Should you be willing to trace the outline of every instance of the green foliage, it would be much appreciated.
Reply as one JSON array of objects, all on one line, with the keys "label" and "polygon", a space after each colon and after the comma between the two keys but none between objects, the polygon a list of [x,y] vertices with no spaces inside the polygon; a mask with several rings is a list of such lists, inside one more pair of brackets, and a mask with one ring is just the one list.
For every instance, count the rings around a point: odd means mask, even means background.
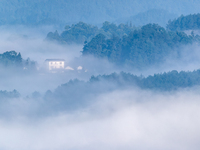
[{"label": "green foliage", "polygon": [[166,91],[172,91],[177,90],[183,88],[188,88],[196,86],[200,86],[200,69],[192,72],[183,72],[185,71],[178,72],[174,69],[173,71],[161,74],[156,74],[152,76],[145,77],[141,76],[136,76],[132,74],[122,72],[118,74],[117,73],[113,73],[109,75],[92,76],[88,82],[77,80],[77,79],[69,81],[69,82],[60,86],[53,92],[47,91],[44,97],[48,102],[48,104],[53,106],[53,108],[60,110],[60,109],[69,110],[69,109],[73,110],[77,107],[86,105],[94,100],[94,97],[99,94],[107,92],[111,92],[116,90],[130,88],[128,89],[135,88],[139,88],[143,90]]},{"label": "green foliage", "polygon": [[175,70],[174,70],[167,73],[159,74],[154,74],[153,76],[149,76],[145,78],[144,77],[140,77],[122,72],[119,74],[104,75],[91,78],[90,81],[91,82],[98,82],[103,81],[110,82],[114,82],[121,86],[137,86],[143,89],[151,89],[167,91],[172,90],[176,90],[180,88],[184,88],[196,86],[200,86],[200,70],[198,70],[191,72],[186,72],[184,71],[178,72]]},{"label": "green foliage", "polygon": [[2,54],[0,54],[0,64],[6,67],[10,67],[13,66],[18,67],[22,65],[22,58],[20,53],[18,54],[14,51],[10,51],[8,52],[8,51]]},{"label": "green foliage", "polygon": [[65,26],[65,31],[64,31],[59,35],[57,31],[53,32],[49,32],[46,39],[48,40],[52,40],[57,41],[63,43],[73,43],[82,44],[86,41],[90,41],[93,37],[99,34],[101,34],[105,35],[106,38],[109,38],[113,36],[113,35],[121,37],[128,34],[132,31],[136,29],[136,27],[126,25],[122,24],[118,25],[118,26],[112,23],[110,23],[107,21],[105,22],[104,22],[102,27],[100,29],[96,26],[90,25],[83,22],[80,22],[76,24],[72,24],[70,27],[69,25]]},{"label": "green foliage", "polygon": [[192,86],[200,85],[200,70],[195,71],[191,72],[186,72],[182,71],[179,73],[175,70],[172,71],[167,73],[161,74],[155,74],[154,76],[150,76],[145,79],[142,80],[142,82],[141,87],[146,88],[152,89],[167,90],[175,90],[179,88],[194,87]]},{"label": "green foliage", "polygon": [[183,32],[175,32],[167,31],[162,27],[156,24],[147,24],[140,29],[132,31],[128,36],[124,36],[120,39],[118,36],[114,36],[107,40],[103,35],[98,35],[93,38],[90,42],[85,44],[83,50],[83,56],[90,54],[96,56],[96,57],[107,58],[111,61],[116,63],[123,64],[130,64],[134,67],[141,68],[161,62],[165,59],[164,58],[176,49],[182,45],[192,44],[192,42],[200,38],[197,37],[188,36]]},{"label": "green foliage", "polygon": [[1,54],[0,55],[0,63],[1,67],[6,68],[13,69],[17,69],[18,71],[21,70],[28,70],[35,71],[36,69],[36,62],[30,60],[30,58],[29,58],[26,60],[23,59],[20,53],[16,54],[18,53],[14,51],[8,51]]},{"label": "green foliage", "polygon": [[73,43],[71,42],[79,43],[83,43],[85,41],[90,39],[97,33],[98,29],[96,26],[89,25],[85,23],[81,22],[78,23],[74,25],[73,23],[71,26],[66,26],[65,28],[66,30],[61,33],[60,38],[64,41],[68,43]]},{"label": "green foliage", "polygon": [[200,14],[199,13],[197,14],[190,15],[192,14],[185,16],[182,15],[178,18],[173,20],[172,22],[170,19],[167,25],[167,29],[171,30],[172,31],[178,31],[191,30],[195,30],[200,29]]},{"label": "green foliage", "polygon": [[91,41],[92,42],[90,42],[84,46],[83,50],[84,54],[93,54],[96,56],[102,57],[100,56],[104,53],[102,53],[102,49],[105,49],[106,47],[106,39],[105,39],[106,37],[102,34],[98,34],[98,35],[94,37]]},{"label": "green foliage", "polygon": [[114,36],[118,36],[121,37],[130,33],[130,32],[135,30],[136,28],[136,27],[131,25],[123,24],[122,23],[117,26],[116,24],[108,22],[109,21],[105,21],[99,32],[103,34],[108,38],[112,37],[114,34]]}]

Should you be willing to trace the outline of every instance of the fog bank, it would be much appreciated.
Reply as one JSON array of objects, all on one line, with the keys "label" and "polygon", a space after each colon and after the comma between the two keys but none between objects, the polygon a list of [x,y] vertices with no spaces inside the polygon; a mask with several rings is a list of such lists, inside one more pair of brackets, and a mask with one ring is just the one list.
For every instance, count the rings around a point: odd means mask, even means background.
[{"label": "fog bank", "polygon": [[162,149],[169,150],[182,149],[187,150],[191,149],[196,150],[199,148],[200,128],[199,130],[200,120],[200,115],[199,114],[200,106],[198,89],[180,91],[172,93],[154,93],[150,91],[143,91],[135,89],[130,89],[128,90],[119,90],[109,93],[105,93],[97,96],[96,99],[97,102],[90,106],[72,113],[66,113],[64,112],[57,115],[49,116],[41,120],[23,117],[23,115],[10,120],[1,119],[0,128],[1,134],[0,141],[0,148],[3,149],[26,150],[24,149],[36,150],[55,149],[59,150],[68,149],[80,149],[89,150],[95,149],[99,150],[104,149],[116,149],[120,150],[125,149],[138,149],[143,150],[147,149],[158,150]]}]

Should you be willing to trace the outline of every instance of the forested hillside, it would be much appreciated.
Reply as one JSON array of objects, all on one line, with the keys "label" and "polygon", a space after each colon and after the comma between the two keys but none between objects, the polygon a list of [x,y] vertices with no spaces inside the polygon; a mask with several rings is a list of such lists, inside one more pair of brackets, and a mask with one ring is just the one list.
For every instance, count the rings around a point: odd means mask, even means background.
[{"label": "forested hillside", "polygon": [[199,36],[188,36],[183,32],[175,32],[167,31],[162,27],[156,24],[148,24],[139,29],[132,32],[127,36],[123,36],[122,38],[114,36],[108,40],[103,34],[99,34],[96,36],[89,42],[84,45],[83,52],[83,56],[90,55],[101,58],[106,58],[112,62],[119,64],[129,64],[135,67],[140,68],[144,68],[157,63],[161,63],[167,55],[168,55],[172,52],[176,52],[178,55],[181,50],[181,46],[191,44],[200,40]]},{"label": "forested hillside", "polygon": [[105,75],[93,76],[91,78],[88,82],[77,80],[79,79],[69,81],[69,82],[60,86],[53,92],[47,91],[44,98],[48,103],[48,105],[53,107],[54,109],[61,110],[63,109],[68,110],[73,110],[78,107],[82,107],[87,105],[92,102],[94,96],[102,93],[111,92],[115,90],[120,90],[130,88],[130,89],[135,88],[139,88],[145,90],[162,91],[172,91],[177,90],[183,88],[187,88],[196,86],[200,86],[200,70],[195,71],[191,72],[183,72],[185,71],[178,72],[175,70],[170,72],[161,74],[156,74],[152,76],[145,77],[132,75],[133,74],[121,72],[120,74],[114,73],[109,75]]},{"label": "forested hillside", "polygon": [[70,27],[69,25],[65,26],[65,31],[63,31],[59,36],[59,34],[56,30],[53,34],[53,32],[49,32],[47,35],[46,39],[49,40],[58,41],[56,42],[71,44],[71,43],[82,44],[86,41],[90,41],[93,37],[100,33],[104,35],[105,35],[106,38],[110,38],[114,35],[120,37],[127,35],[132,31],[133,31],[137,28],[136,27],[131,25],[132,24],[121,24],[117,26],[116,24],[105,21],[107,22],[104,22],[101,28],[99,28],[96,26],[84,23],[85,22],[80,22],[76,24],[72,24]]},{"label": "forested hillside", "polygon": [[26,59],[26,60],[22,58],[21,54],[14,51],[8,51],[1,54],[0,55],[0,65],[1,69],[17,69],[18,71],[23,70],[28,70],[32,71],[36,70],[36,62],[30,60],[30,58]]},{"label": "forested hillside", "polygon": [[178,18],[173,20],[172,22],[170,19],[167,25],[167,29],[171,30],[172,31],[177,31],[192,30],[199,30],[200,28],[200,15],[199,13],[197,14],[192,14],[185,16],[182,15]]},{"label": "forested hillside", "polygon": [[[92,76],[89,81],[82,81],[77,79],[71,80],[67,83],[63,84],[58,87],[52,93],[49,89],[43,97],[39,92],[34,92],[31,96],[35,99],[45,99],[46,107],[52,107],[59,110],[65,109],[66,110],[75,108],[79,106],[84,106],[93,101],[92,99],[95,95],[107,92],[111,92],[115,90],[131,88],[139,88],[144,90],[163,91],[170,91],[177,90],[183,88],[188,88],[198,86],[200,86],[200,69],[192,72],[186,72],[184,71],[178,72],[175,70],[169,72],[160,74],[155,74],[152,76],[145,77],[141,76],[137,76],[132,74],[123,72],[119,73],[114,73],[107,75]],[[16,98],[20,97],[20,93],[15,90],[10,92],[4,91],[0,91],[1,98],[6,99]],[[29,97],[25,98],[29,100]]]},{"label": "forested hillside", "polygon": [[119,74],[114,73],[109,75],[100,75],[96,77],[91,77],[90,81],[91,83],[100,81],[113,82],[120,86],[137,86],[140,88],[145,89],[158,90],[165,91],[176,90],[180,88],[192,87],[195,86],[200,85],[200,70],[198,70],[191,72],[187,72],[183,71],[179,72],[175,70],[169,72],[161,74],[154,74],[152,77],[151,75],[145,78],[145,77],[140,76],[136,76],[129,73],[126,73],[122,72]]}]

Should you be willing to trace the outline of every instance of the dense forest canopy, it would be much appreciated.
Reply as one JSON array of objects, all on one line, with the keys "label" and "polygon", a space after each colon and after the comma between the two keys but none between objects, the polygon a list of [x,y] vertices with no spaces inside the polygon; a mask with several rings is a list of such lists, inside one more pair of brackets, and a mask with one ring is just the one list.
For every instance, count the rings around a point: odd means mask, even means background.
[{"label": "dense forest canopy", "polygon": [[71,26],[67,25],[65,27],[65,31],[63,31],[59,36],[59,34],[56,30],[53,34],[53,32],[49,32],[47,35],[46,39],[49,40],[53,40],[62,43],[66,43],[70,44],[73,43],[82,44],[86,41],[90,41],[95,35],[100,34],[100,33],[105,35],[107,39],[108,38],[111,38],[113,34],[114,35],[120,37],[121,37],[128,34],[136,29],[136,27],[131,24],[121,24],[117,25],[113,23],[107,21],[105,22],[104,22],[101,28],[99,28],[96,26],[91,25],[83,22],[80,22],[76,24],[72,24]]},{"label": "dense forest canopy", "polygon": [[175,18],[172,22],[170,19],[167,25],[167,29],[171,30],[172,31],[178,31],[193,30],[199,30],[200,28],[200,15],[199,13],[197,14],[192,14],[185,16],[182,15],[176,19]]},{"label": "dense forest canopy", "polygon": [[143,89],[159,90],[164,91],[176,90],[180,88],[192,87],[195,86],[200,85],[200,70],[196,70],[192,72],[187,72],[183,71],[179,72],[175,70],[171,71],[160,74],[154,74],[152,77],[151,75],[145,78],[145,77],[140,76],[136,76],[129,73],[126,73],[122,72],[119,74],[114,73],[109,75],[100,75],[96,77],[92,76],[89,82],[95,82],[105,80],[103,81],[110,82],[114,82],[121,86],[137,86]]},{"label": "dense forest canopy", "polygon": [[172,53],[179,55],[183,46],[188,45],[194,43],[198,43],[200,40],[200,36],[196,34],[187,35],[186,33],[176,30],[181,30],[198,29],[198,20],[200,20],[200,14],[193,14],[195,15],[182,16],[177,19],[173,21],[169,21],[166,29],[162,27],[157,24],[148,24],[137,28],[130,22],[126,24],[121,24],[117,25],[113,23],[106,21],[103,23],[102,28],[82,22],[75,24],[65,26],[65,30],[60,35],[57,31],[53,32],[49,32],[46,39],[49,40],[57,41],[61,43],[71,43],[84,44],[83,50],[82,52],[83,56],[92,55],[96,57],[105,58],[112,62],[119,64],[127,64],[137,68],[142,68],[157,64],[158,64],[164,61],[166,57]]},{"label": "dense forest canopy", "polygon": [[13,69],[17,69],[18,71],[23,70],[28,70],[35,71],[36,69],[36,63],[35,61],[31,61],[30,58],[29,58],[25,60],[22,58],[21,54],[14,51],[7,51],[2,54],[0,54],[0,64],[1,68],[5,69],[6,68]]},{"label": "dense forest canopy", "polygon": [[167,31],[162,27],[156,24],[149,24],[144,26],[137,30],[135,30],[128,35],[121,38],[116,36],[111,37],[113,38],[107,39],[103,34],[99,34],[96,36],[89,42],[85,44],[82,52],[83,56],[90,55],[94,55],[95,57],[106,58],[112,62],[116,63],[121,64],[127,63],[132,65],[133,67],[142,68],[162,62],[166,56],[175,51],[180,51],[181,46],[191,44],[194,42],[199,41],[199,35],[193,36],[188,36],[183,32],[175,32]]},{"label": "dense forest canopy", "polygon": [[22,58],[20,53],[17,54],[15,51],[10,51],[8,52],[8,51],[2,54],[0,54],[0,64],[1,64],[6,67],[13,66],[17,67],[22,65]]}]

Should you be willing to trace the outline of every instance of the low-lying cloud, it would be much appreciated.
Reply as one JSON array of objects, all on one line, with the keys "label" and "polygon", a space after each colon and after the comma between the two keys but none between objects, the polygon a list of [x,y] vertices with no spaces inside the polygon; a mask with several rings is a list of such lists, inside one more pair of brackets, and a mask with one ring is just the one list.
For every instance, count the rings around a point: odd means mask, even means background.
[{"label": "low-lying cloud", "polygon": [[1,134],[0,141],[0,148],[3,149],[25,150],[26,149],[35,150],[58,149],[56,150],[71,149],[77,149],[90,150],[95,149],[99,150],[104,149],[118,150],[127,149],[129,150],[134,149],[144,150],[148,149],[157,150],[163,149],[168,150],[182,149],[187,150],[191,149],[196,150],[199,148],[200,128],[199,130],[200,120],[200,106],[198,89],[187,90],[183,90],[171,93],[167,92],[163,93],[134,89],[128,89],[124,90],[118,90],[111,92],[101,94],[96,96],[93,104],[85,108],[70,112],[65,112],[65,111],[50,116],[42,117],[39,116],[35,119],[24,116],[23,113],[11,119],[2,118],[0,121],[0,128]]},{"label": "low-lying cloud", "polygon": [[[145,150],[158,150],[162,149],[167,150],[173,150],[177,149],[190,150],[188,149],[199,150],[200,131],[199,127],[200,123],[200,101],[199,88],[184,89],[174,92],[156,92],[132,88],[122,89],[117,87],[111,91],[97,93],[93,93],[92,97],[87,97],[93,102],[85,107],[81,107],[72,111],[68,111],[64,109],[60,111],[55,111],[53,107],[49,107],[48,102],[43,99],[44,93],[48,90],[54,90],[60,85],[66,83],[71,79],[88,80],[92,75],[107,74],[124,71],[139,75],[141,74],[146,75],[168,71],[175,69],[179,71],[184,70],[191,70],[198,69],[200,54],[198,50],[199,45],[194,45],[185,47],[179,60],[167,59],[164,65],[157,68],[150,68],[143,71],[133,70],[128,67],[120,67],[113,64],[104,59],[98,59],[91,56],[85,57],[81,57],[82,45],[59,45],[53,42],[45,41],[40,34],[28,30],[33,36],[29,37],[23,36],[25,33],[19,36],[19,32],[11,31],[15,34],[12,37],[10,32],[2,32],[2,36],[0,39],[0,53],[7,51],[14,50],[21,53],[23,58],[29,58],[38,62],[39,67],[41,67],[45,59],[52,58],[61,58],[66,60],[66,64],[71,70],[59,74],[47,73],[40,70],[36,73],[26,74],[14,74],[10,72],[1,73],[1,82],[0,89],[12,91],[13,89],[17,90],[23,95],[19,98],[8,100],[0,100],[0,149],[9,150],[48,150],[62,150],[66,149],[73,150],[83,149],[84,150],[100,149],[119,150],[125,149],[130,150],[134,149]],[[42,96],[36,99],[30,95],[35,91],[40,92]],[[100,91],[102,87],[98,84]],[[40,38],[36,38],[38,34]]]}]

